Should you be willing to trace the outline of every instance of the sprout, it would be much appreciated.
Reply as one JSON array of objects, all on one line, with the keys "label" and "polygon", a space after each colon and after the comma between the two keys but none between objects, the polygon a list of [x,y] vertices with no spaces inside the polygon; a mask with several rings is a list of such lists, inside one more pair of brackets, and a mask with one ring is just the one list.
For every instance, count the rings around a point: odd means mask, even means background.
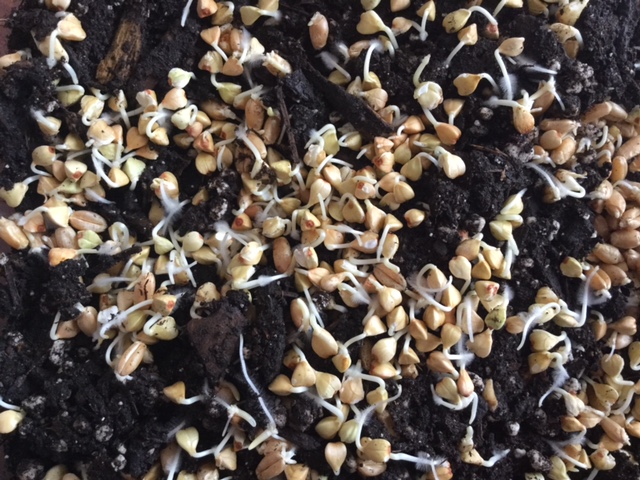
[{"label": "sprout", "polygon": [[265,275],[260,275],[257,279],[244,282],[234,283],[234,289],[241,290],[250,290],[248,289],[263,287],[273,282],[287,277],[289,275],[286,273],[269,276]]},{"label": "sprout", "polygon": [[581,306],[580,316],[577,320],[576,327],[582,327],[586,323],[587,317],[587,310],[589,306],[596,305],[606,302],[612,295],[607,291],[603,292],[600,297],[595,297],[590,294],[590,285],[592,280],[599,268],[600,267],[594,267],[584,279],[579,291],[577,301]]},{"label": "sprout", "polygon": [[[549,354],[552,358],[552,366],[553,370],[552,378],[553,380],[552,385],[541,397],[538,403],[539,406],[541,406],[547,396],[557,389],[562,385],[569,379],[569,375],[567,371],[563,365],[564,360],[563,355],[557,352],[553,352]],[[570,355],[570,350],[566,353]]]},{"label": "sprout", "polygon": [[549,320],[559,313],[560,313],[561,308],[559,304],[555,302],[550,302],[542,305],[535,304],[530,308],[528,313],[521,312],[519,316],[523,319],[524,323],[521,341],[516,350],[520,350],[524,345],[530,328],[535,324],[543,323]]},{"label": "sprout", "polygon": [[22,411],[20,407],[6,402],[0,396],[0,407],[4,408],[8,410],[18,411]]},{"label": "sprout", "polygon": [[523,6],[523,0],[501,0],[498,4],[494,10],[493,15],[495,18],[505,6],[509,8],[522,8]]},{"label": "sprout", "polygon": [[451,61],[458,52],[465,46],[475,45],[478,39],[477,30],[477,26],[475,23],[463,29],[458,32],[458,36],[459,42],[458,44],[444,61],[444,66],[447,67],[450,65]]},{"label": "sprout", "polygon": [[489,460],[483,460],[481,464],[479,465],[484,467],[489,468],[493,467],[496,463],[504,458],[510,453],[510,449],[506,449],[504,450],[495,452]]},{"label": "sprout", "polygon": [[59,119],[51,116],[45,116],[43,112],[38,110],[32,109],[31,111],[31,115],[38,124],[41,131],[46,135],[54,136],[58,134],[62,123]]},{"label": "sprout", "polygon": [[348,71],[341,66],[338,62],[335,56],[328,52],[321,52],[318,56],[322,61],[325,66],[330,69],[334,69],[344,76],[346,82],[351,82],[352,78]]},{"label": "sprout", "polygon": [[[167,480],[173,480],[180,467],[181,461],[181,448],[175,443],[173,443],[160,452],[163,471],[167,474]],[[176,432],[170,432],[171,435],[167,435],[167,442],[174,436]],[[178,430],[184,426],[183,422],[179,427]]]},{"label": "sprout", "polygon": [[98,313],[98,322],[102,325],[101,328],[94,333],[94,340],[109,338],[106,333],[109,329],[120,326],[126,321],[129,314],[153,304],[154,299],[149,299],[134,305],[123,311],[119,311],[118,307],[114,305],[106,309],[102,310]]},{"label": "sprout", "polygon": [[402,385],[397,386],[398,391],[394,396],[380,402],[375,403],[362,410],[358,409],[355,405],[351,405],[351,409],[355,414],[354,418],[345,423],[340,430],[340,438],[342,442],[349,443],[355,442],[357,448],[360,452],[363,448],[361,441],[362,429],[373,411],[382,404],[387,404],[397,400],[402,395]]},{"label": "sprout", "polygon": [[510,57],[514,57],[522,53],[524,46],[524,38],[520,37],[507,39],[494,51],[494,55],[503,75],[503,80],[505,88],[505,100],[513,100],[513,91],[510,77],[505,64],[500,54]]},{"label": "sprout", "polygon": [[242,333],[239,336],[239,356],[243,375],[248,385],[255,394],[257,395],[259,403],[268,421],[268,424],[265,430],[253,440],[249,446],[249,450],[252,450],[262,443],[270,438],[278,438],[278,430],[273,416],[267,407],[266,403],[263,398],[258,389],[252,380],[248,373],[244,356],[244,337]]},{"label": "sprout", "polygon": [[192,4],[193,0],[187,0],[187,2],[184,8],[183,9],[181,16],[181,27],[184,27],[189,13],[190,8]]},{"label": "sprout", "polygon": [[565,185],[565,182],[562,182],[554,176],[550,175],[543,169],[539,166],[531,162],[524,164],[525,166],[534,170],[544,179],[551,189],[553,193],[553,199],[558,200],[565,197],[582,198],[585,196],[586,192],[584,188],[576,182],[574,178],[566,177],[566,182],[569,186]]},{"label": "sprout", "polygon": [[416,99],[422,108],[425,115],[434,128],[442,143],[446,145],[454,145],[461,136],[461,132],[456,126],[445,123],[438,122],[430,111],[439,106],[443,101],[443,94],[442,89],[439,84],[430,81],[426,82],[420,82],[420,77],[425,68],[429,63],[430,59],[430,55],[426,55],[423,59],[414,73],[413,78],[413,82],[415,87],[414,94],[414,99]]},{"label": "sprout", "polygon": [[160,198],[164,211],[164,217],[154,228],[152,234],[155,236],[159,231],[163,231],[171,225],[174,218],[180,211],[182,207],[189,203],[189,200],[179,201],[179,198],[172,198],[169,194],[166,180],[161,179],[158,183],[158,190]]},{"label": "sprout", "polygon": [[358,378],[378,384],[379,388],[386,391],[386,385],[385,381],[381,378],[373,375],[366,374],[362,372],[361,362],[359,360],[355,366],[351,366],[344,374],[343,379],[343,383],[350,378]]},{"label": "sprout", "polygon": [[474,305],[474,297],[478,298],[475,292],[469,292],[464,298],[461,304],[457,306],[456,313],[456,324],[461,327],[463,320],[463,314],[465,320],[470,342],[474,342],[473,315],[475,310]]},{"label": "sprout", "polygon": [[176,435],[176,439],[179,445],[193,458],[202,458],[208,455],[212,455],[217,460],[223,450],[233,434],[233,428],[225,435],[219,444],[209,449],[199,452],[195,451],[199,440],[199,432],[193,427],[178,431]]},{"label": "sprout", "polygon": [[304,395],[314,400],[317,404],[321,406],[327,410],[335,416],[340,424],[344,423],[345,417],[344,413],[341,407],[342,405],[339,399],[336,399],[336,404],[335,406],[331,404],[322,398],[316,393],[315,394],[310,391],[305,391]]},{"label": "sprout", "polygon": [[570,445],[579,445],[583,442],[586,432],[586,430],[566,440],[553,442],[555,441],[545,440],[551,447],[556,455],[560,458],[566,461],[579,468],[588,469],[590,466],[576,460],[565,452],[564,448]]},{"label": "sprout", "polygon": [[559,102],[562,108],[565,108],[555,88],[555,78],[550,76],[550,79],[546,82],[531,96],[524,90],[521,91],[522,98],[516,101],[505,99],[499,99],[493,96],[486,104],[492,107],[497,106],[505,106],[513,108],[513,123],[518,132],[524,134],[529,133],[535,127],[535,121],[532,115],[534,102],[547,92],[551,92]]},{"label": "sprout", "polygon": [[224,407],[227,411],[228,419],[223,430],[223,437],[226,433],[234,416],[237,416],[245,420],[251,427],[255,427],[257,423],[254,417],[247,412],[241,409],[236,405],[231,405],[218,396],[214,396],[213,401]]},{"label": "sprout", "polygon": [[434,403],[438,406],[443,406],[451,410],[458,411],[466,409],[470,404],[472,407],[469,422],[471,425],[475,419],[477,411],[478,403],[478,396],[476,392],[472,392],[468,397],[461,396],[462,400],[459,404],[453,404],[445,400],[438,395],[434,388],[432,384],[431,387],[432,395]]},{"label": "sprout", "polygon": [[363,82],[370,83],[374,80],[373,79],[370,74],[370,63],[372,55],[374,51],[380,51],[383,47],[381,42],[376,40],[371,41],[366,53],[363,70]]},{"label": "sprout", "polygon": [[433,269],[438,269],[434,264],[427,264],[417,273],[413,279],[409,280],[409,285],[419,294],[418,299],[419,301],[417,305],[419,309],[425,304],[432,305],[445,312],[449,312],[453,310],[454,306],[446,306],[440,303],[431,294],[439,294],[452,284],[452,279],[451,275],[445,285],[440,288],[429,288],[422,285],[422,279],[426,272]]},{"label": "sprout", "polygon": [[[40,174],[32,176],[25,179],[20,182],[14,183],[11,189],[7,190],[4,188],[0,188],[0,199],[4,200],[7,205],[12,208],[18,207],[22,202],[28,190],[28,185],[40,179]],[[42,172],[48,176],[50,175],[45,172]]]},{"label": "sprout", "polygon": [[445,459],[439,457],[431,458],[427,453],[421,452],[416,456],[411,455],[400,452],[393,453],[392,452],[388,455],[390,460],[411,462],[415,464],[417,469],[425,469],[430,468],[435,480],[439,478],[435,467],[445,464]]}]

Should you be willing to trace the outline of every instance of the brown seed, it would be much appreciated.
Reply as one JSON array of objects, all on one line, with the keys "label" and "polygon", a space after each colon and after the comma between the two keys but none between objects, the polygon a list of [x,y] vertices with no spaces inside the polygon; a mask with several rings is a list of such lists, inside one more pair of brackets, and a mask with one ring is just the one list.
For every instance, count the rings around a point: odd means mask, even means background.
[{"label": "brown seed", "polygon": [[474,385],[466,369],[462,367],[459,377],[457,381],[457,388],[459,392],[462,396],[467,397],[473,393],[474,389]]},{"label": "brown seed", "polygon": [[319,50],[323,49],[326,45],[329,31],[329,26],[326,17],[319,12],[316,12],[308,23],[311,42],[314,49]]},{"label": "brown seed", "polygon": [[604,243],[599,243],[593,248],[592,252],[600,261],[610,265],[614,265],[623,262],[624,258],[620,250],[612,245]]},{"label": "brown seed", "polygon": [[419,352],[426,353],[431,352],[440,346],[442,342],[435,334],[429,333],[427,339],[416,339],[416,348]]},{"label": "brown seed", "polygon": [[256,475],[258,480],[269,480],[273,479],[284,472],[285,462],[282,456],[279,452],[270,452],[266,455],[265,455],[256,468]]},{"label": "brown seed", "polygon": [[56,266],[65,261],[73,259],[76,257],[77,253],[75,249],[61,248],[51,248],[48,253],[49,263],[52,266]]},{"label": "brown seed", "polygon": [[383,263],[375,265],[373,272],[377,280],[384,286],[392,288],[403,292],[407,286],[406,278],[399,272],[389,267]]},{"label": "brown seed", "polygon": [[124,377],[129,375],[135,371],[142,361],[147,349],[146,345],[140,341],[134,341],[125,351],[118,361],[115,370],[117,374]]},{"label": "brown seed", "polygon": [[610,197],[604,201],[604,208],[612,217],[616,218],[620,218],[626,209],[626,202],[624,198],[620,192],[616,189],[614,189]]},{"label": "brown seed", "polygon": [[576,140],[572,137],[567,137],[562,140],[561,145],[557,148],[552,151],[550,156],[553,162],[557,165],[562,165],[566,163],[571,159],[575,152],[577,148],[577,144]]},{"label": "brown seed", "polygon": [[108,226],[107,222],[103,217],[96,213],[91,211],[81,211],[74,211],[69,218],[69,222],[74,229],[79,230],[89,230],[98,233],[104,232]]},{"label": "brown seed", "polygon": [[0,238],[12,248],[19,250],[29,247],[29,240],[27,237],[16,223],[5,218],[0,218]]},{"label": "brown seed", "polygon": [[600,271],[605,274],[609,277],[611,286],[617,287],[625,285],[631,282],[631,280],[627,274],[623,269],[616,265],[604,264],[600,266]]},{"label": "brown seed", "polygon": [[640,154],[640,134],[630,139],[626,142],[617,150],[616,155],[622,157],[628,161]]},{"label": "brown seed", "polygon": [[603,102],[595,105],[589,109],[582,119],[583,123],[596,123],[600,119],[611,113],[612,105],[608,102]]},{"label": "brown seed", "polygon": [[555,149],[559,147],[562,143],[562,136],[555,130],[548,130],[540,137],[539,144],[546,150],[550,151]]},{"label": "brown seed", "polygon": [[636,230],[628,229],[622,229],[611,233],[610,242],[613,246],[623,249],[633,249],[640,246],[640,231]]},{"label": "brown seed", "polygon": [[626,209],[620,217],[619,228],[623,228],[636,229],[640,228],[640,207],[631,207]]},{"label": "brown seed", "polygon": [[493,412],[497,409],[498,405],[498,401],[495,392],[494,387],[494,383],[492,379],[487,379],[485,382],[485,387],[483,393],[482,392],[483,397],[489,406],[489,411]]},{"label": "brown seed", "polygon": [[625,179],[627,175],[629,168],[628,160],[621,156],[617,156],[612,159],[612,168],[610,178],[609,176],[610,181],[614,183]]}]

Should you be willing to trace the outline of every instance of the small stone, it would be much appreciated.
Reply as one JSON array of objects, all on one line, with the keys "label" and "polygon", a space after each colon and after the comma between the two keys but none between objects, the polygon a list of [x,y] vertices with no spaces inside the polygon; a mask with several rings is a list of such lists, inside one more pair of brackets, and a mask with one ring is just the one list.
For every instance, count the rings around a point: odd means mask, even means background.
[{"label": "small stone", "polygon": [[534,470],[545,473],[549,472],[551,470],[552,464],[550,460],[537,450],[532,449],[527,452],[527,456],[529,460],[531,466]]}]

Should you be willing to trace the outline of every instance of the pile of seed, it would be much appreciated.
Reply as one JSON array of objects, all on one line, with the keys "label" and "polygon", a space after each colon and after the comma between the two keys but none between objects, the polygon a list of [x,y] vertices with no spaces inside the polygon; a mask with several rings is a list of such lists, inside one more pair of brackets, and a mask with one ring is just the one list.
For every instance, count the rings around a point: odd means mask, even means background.
[{"label": "pile of seed", "polygon": [[[70,128],[51,111],[30,111],[46,142],[33,149],[29,167],[33,175],[0,191],[0,197],[17,212],[0,220],[0,238],[15,251],[0,261],[9,266],[11,255],[44,255],[52,269],[108,257],[104,268],[78,278],[86,294],[49,318],[52,353],[86,335],[124,386],[155,365],[156,349],[188,334],[204,369],[198,383],[163,384],[164,399],[185,409],[202,402],[222,410],[225,420],[215,432],[192,417],[176,425],[142,479],[230,479],[251,450],[259,453],[255,478],[297,480],[335,475],[377,477],[398,462],[413,464],[414,478],[442,480],[459,478],[453,465],[473,465],[478,478],[488,478],[494,465],[527,455],[527,450],[477,444],[475,430],[505,402],[491,377],[474,371],[474,363],[494,357],[494,338],[514,336],[513,350],[527,352],[529,379],[546,378],[537,405],[559,404],[562,438],[545,438],[549,459],[531,463],[525,478],[563,480],[577,470],[590,480],[605,471],[615,471],[618,457],[635,464],[640,432],[640,343],[637,332],[640,255],[640,183],[631,179],[640,169],[640,108],[629,111],[610,100],[593,106],[578,120],[549,116],[549,108],[564,108],[553,68],[529,66],[541,79],[533,92],[519,87],[507,67],[520,61],[526,39],[501,36],[499,20],[502,9],[523,8],[522,1],[503,0],[490,11],[477,2],[443,14],[432,0],[417,6],[406,0],[390,0],[393,21],[387,25],[376,11],[381,1],[363,1],[357,30],[363,39],[351,45],[331,45],[329,21],[320,11],[308,19],[309,40],[330,71],[327,80],[358,100],[388,131],[371,137],[346,118],[307,131],[303,150],[293,158],[292,124],[295,120],[266,86],[251,78],[270,76],[272,85],[296,74],[286,56],[267,50],[252,32],[253,24],[276,25],[283,20],[277,0],[259,0],[257,7],[205,0],[186,4],[181,24],[194,14],[212,24],[198,33],[208,48],[195,73],[173,67],[165,95],[146,89],[129,99],[122,90],[106,92],[80,85],[64,45],[85,40],[86,34],[69,1],[46,0],[46,7],[59,13],[55,30],[35,43],[50,68],[59,69],[59,82],[53,86],[59,105],[86,128]],[[417,181],[436,176],[448,183],[466,175],[468,164],[455,148],[465,133],[455,123],[468,102],[483,102],[487,111],[510,109],[514,131],[527,136],[536,145],[522,166],[536,180],[522,190],[509,192],[499,211],[472,232],[459,231],[458,244],[447,264],[395,265],[406,232],[418,232],[430,216],[429,205],[415,201]],[[519,260],[518,229],[534,218],[522,216],[529,202],[564,203],[568,197],[585,201],[593,211],[598,242],[586,258],[565,257],[558,268],[579,298],[564,298],[548,284],[540,287],[526,311],[513,309],[512,271]],[[413,68],[414,106],[408,113],[394,105],[373,67],[373,56],[400,56],[403,35],[426,39],[434,21],[460,41],[438,68],[447,68],[461,49],[473,49],[480,37],[491,40],[502,78],[468,72],[452,81],[458,96],[445,97],[452,87],[428,80],[432,57],[425,54]],[[246,304],[263,288],[286,299],[287,342],[280,372],[262,385],[245,363],[246,320],[233,319],[238,291]],[[403,384],[429,374],[428,393],[434,416],[450,411],[468,425],[461,434],[440,439],[450,446],[393,445],[395,410],[404,408]],[[574,26],[589,2],[577,0],[557,3],[529,0],[529,13],[549,16],[550,27],[571,59],[584,47],[581,34]],[[290,406],[300,402],[319,412],[305,430],[322,448],[325,464],[310,466],[296,456],[297,442],[285,433],[277,397]],[[149,230],[107,219],[112,194],[130,191],[150,195]],[[571,343],[577,330],[584,330],[606,346],[598,367],[576,370],[574,359],[584,347]],[[164,147],[177,147],[201,177],[200,183],[155,166]],[[3,394],[0,434],[18,436],[30,408]],[[222,337],[227,364],[216,363],[198,338],[204,332]],[[43,478],[68,480],[83,477],[82,461],[51,467]],[[621,291],[625,296],[624,314],[610,319],[598,309]],[[25,50],[0,57],[0,69],[21,68],[31,54]],[[213,95],[189,97],[190,86],[208,84]],[[586,159],[608,174],[608,178],[589,178]],[[43,202],[27,210],[22,201],[35,190]],[[388,432],[367,427],[375,416]],[[363,70],[354,76],[353,63],[360,57]],[[349,328],[336,326],[336,319],[351,320]],[[520,426],[514,422],[508,435],[517,436]],[[129,472],[115,459],[112,468]]]}]

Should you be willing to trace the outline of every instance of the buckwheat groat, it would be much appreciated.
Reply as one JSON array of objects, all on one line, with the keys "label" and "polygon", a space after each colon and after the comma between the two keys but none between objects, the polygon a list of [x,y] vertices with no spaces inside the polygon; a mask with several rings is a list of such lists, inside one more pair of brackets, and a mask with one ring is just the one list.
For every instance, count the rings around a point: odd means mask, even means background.
[{"label": "buckwheat groat", "polygon": [[425,479],[624,479],[640,477],[637,455],[640,445],[640,339],[637,332],[640,241],[639,93],[635,77],[638,11],[634,1],[311,1],[307,2],[183,0],[121,2],[28,0],[10,16],[9,54],[0,57],[0,197],[12,211],[0,219],[0,238],[8,251],[1,256],[0,308],[7,319],[0,345],[0,432],[9,475],[21,479],[295,479],[338,478]]}]

